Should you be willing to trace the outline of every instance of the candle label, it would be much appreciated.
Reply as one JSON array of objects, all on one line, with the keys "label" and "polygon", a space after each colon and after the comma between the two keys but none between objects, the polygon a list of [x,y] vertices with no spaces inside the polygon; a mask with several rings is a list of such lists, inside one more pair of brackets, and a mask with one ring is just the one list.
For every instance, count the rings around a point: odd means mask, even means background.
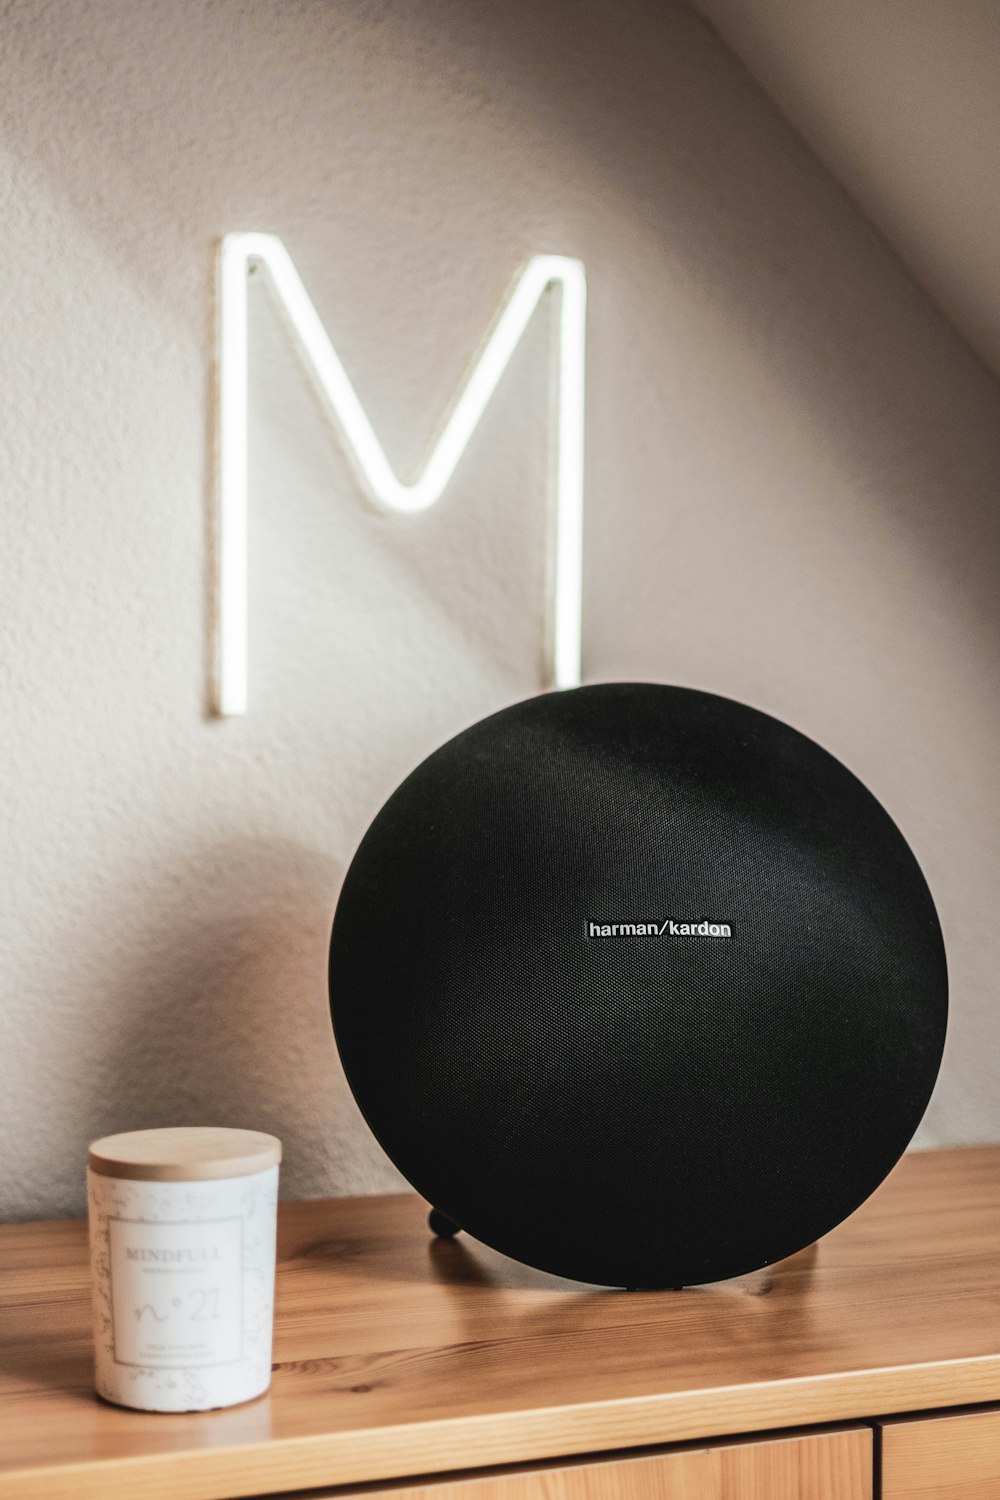
[{"label": "candle label", "polygon": [[95,1372],[98,1394],[119,1404],[155,1411],[191,1411],[231,1405],[262,1393],[270,1384],[278,1165],[259,1173],[231,1178],[181,1182],[118,1179],[87,1171],[95,1322]]},{"label": "candle label", "polygon": [[238,1362],[242,1357],[243,1265],[243,1223],[240,1217],[198,1222],[153,1222],[109,1216],[107,1223],[110,1253],[114,1362],[148,1369],[201,1368]]}]

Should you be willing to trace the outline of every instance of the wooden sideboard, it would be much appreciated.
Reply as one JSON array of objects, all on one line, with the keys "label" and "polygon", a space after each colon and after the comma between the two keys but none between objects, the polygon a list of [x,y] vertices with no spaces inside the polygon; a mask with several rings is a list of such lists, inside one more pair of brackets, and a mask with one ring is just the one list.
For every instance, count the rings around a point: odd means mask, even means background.
[{"label": "wooden sideboard", "polygon": [[160,1416],[112,1408],[93,1396],[86,1226],[77,1220],[0,1228],[0,1500],[63,1496],[82,1500],[203,1500],[280,1494],[434,1500],[878,1500],[981,1500],[1000,1495],[1000,1405],[1000,1330],[1000,1147],[909,1155],[863,1209],[819,1243],[774,1267],[728,1282],[677,1291],[631,1293],[588,1288],[535,1273],[465,1238],[437,1242],[426,1233],[424,1204],[411,1195],[294,1203],[281,1209],[273,1386],[266,1398],[221,1412]]}]

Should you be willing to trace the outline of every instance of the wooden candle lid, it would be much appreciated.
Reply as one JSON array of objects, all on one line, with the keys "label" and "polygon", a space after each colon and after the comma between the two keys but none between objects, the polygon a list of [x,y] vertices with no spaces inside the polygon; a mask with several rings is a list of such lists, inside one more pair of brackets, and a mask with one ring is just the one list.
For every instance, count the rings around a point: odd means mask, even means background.
[{"label": "wooden candle lid", "polygon": [[229,1178],[261,1172],[281,1161],[281,1143],[276,1137],[256,1131],[213,1127],[173,1127],[137,1131],[104,1137],[92,1143],[89,1149],[89,1164],[92,1171],[101,1175],[144,1181],[192,1181]]}]

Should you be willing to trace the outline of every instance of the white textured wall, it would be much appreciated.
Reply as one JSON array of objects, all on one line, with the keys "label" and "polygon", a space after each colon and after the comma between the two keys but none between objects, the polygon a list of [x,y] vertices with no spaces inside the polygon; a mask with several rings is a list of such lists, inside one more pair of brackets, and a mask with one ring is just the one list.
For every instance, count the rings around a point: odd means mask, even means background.
[{"label": "white textured wall", "polygon": [[274,1129],[287,1143],[286,1190],[294,1196],[381,1187],[395,1180],[346,1097],[329,1031],[324,973],[328,927],[342,871],[372,812],[417,758],[468,721],[534,688],[539,644],[547,327],[535,326],[440,511],[405,523],[365,512],[266,296],[253,294],[252,712],[244,721],[214,722],[206,712],[214,241],[226,230],[263,227],[285,237],[397,463],[412,466],[519,260],[542,248],[582,255],[591,280],[586,668],[590,678],[643,677],[698,685],[749,700],[811,732],[866,779],[908,833],[938,897],[952,954],[956,1021],[925,1141],[1000,1135],[991,1071],[996,1045],[1000,664],[996,494],[1000,438],[996,385],[700,20],[685,7],[550,0],[68,0],[57,6],[13,0],[0,13],[1,324],[0,756],[5,789],[0,857],[0,1213],[13,1217],[80,1209],[86,1140],[109,1129],[212,1120]]},{"label": "white textured wall", "polygon": [[786,0],[696,0],[699,7],[823,161],[903,257],[918,279],[995,372],[1000,371],[1000,297],[996,294],[1000,222],[1000,7],[995,0]]}]

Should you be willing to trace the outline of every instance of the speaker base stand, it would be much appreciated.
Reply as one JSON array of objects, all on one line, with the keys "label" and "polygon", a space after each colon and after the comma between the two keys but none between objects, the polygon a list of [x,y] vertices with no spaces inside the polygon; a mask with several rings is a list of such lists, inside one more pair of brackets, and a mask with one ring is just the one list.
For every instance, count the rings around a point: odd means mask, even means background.
[{"label": "speaker base stand", "polygon": [[431,1207],[428,1217],[428,1227],[435,1236],[442,1239],[451,1239],[461,1232],[461,1227],[439,1210]]}]

